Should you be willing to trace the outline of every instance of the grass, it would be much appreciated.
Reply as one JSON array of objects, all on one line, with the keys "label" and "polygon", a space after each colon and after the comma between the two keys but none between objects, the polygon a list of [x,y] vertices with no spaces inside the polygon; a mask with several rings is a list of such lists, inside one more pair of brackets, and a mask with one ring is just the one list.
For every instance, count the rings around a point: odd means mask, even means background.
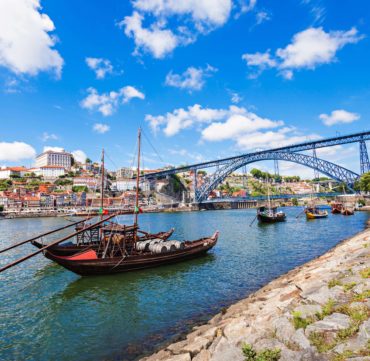
[{"label": "grass", "polygon": [[336,286],[341,286],[342,284],[342,282],[338,279],[333,279],[328,282],[328,287],[331,288],[335,287]]},{"label": "grass", "polygon": [[350,282],[352,283],[348,283],[343,285],[343,289],[347,292],[354,288],[356,286],[356,282]]},{"label": "grass", "polygon": [[316,317],[320,320],[321,320],[325,317],[331,315],[335,310],[335,302],[333,299],[329,299],[326,303],[322,308],[322,312],[320,313],[321,312],[316,313]]},{"label": "grass", "polygon": [[366,300],[368,298],[370,298],[370,290],[366,290],[360,294],[358,294],[353,297],[353,301],[357,301],[362,302]]},{"label": "grass", "polygon": [[309,335],[309,339],[312,345],[316,347],[319,353],[323,353],[328,351],[332,349],[336,344],[336,342],[328,342],[323,334],[318,332],[313,332]]},{"label": "grass", "polygon": [[370,267],[369,267],[367,268],[366,268],[360,271],[360,274],[362,278],[370,278]]},{"label": "grass", "polygon": [[256,352],[253,347],[249,344],[244,344],[242,348],[242,351],[245,358],[245,361],[277,361],[280,359],[281,355],[281,350],[277,348],[275,349],[265,349],[259,352]]},{"label": "grass", "polygon": [[293,312],[293,324],[296,330],[301,328],[305,329],[307,326],[315,321],[313,318],[313,317],[304,318],[302,317],[300,312],[296,311],[297,312]]}]

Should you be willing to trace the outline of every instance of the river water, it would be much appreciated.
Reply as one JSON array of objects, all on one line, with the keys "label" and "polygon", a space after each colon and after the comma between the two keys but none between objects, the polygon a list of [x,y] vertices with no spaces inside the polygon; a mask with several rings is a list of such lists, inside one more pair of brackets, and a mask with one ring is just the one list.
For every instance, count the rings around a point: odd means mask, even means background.
[{"label": "river water", "polygon": [[[81,278],[46,259],[40,255],[0,274],[0,360],[48,360],[59,361],[132,360],[181,335],[197,322],[204,321],[231,303],[246,296],[279,275],[323,253],[340,241],[364,229],[369,213],[359,211],[353,216],[330,215],[327,219],[308,221],[303,217],[296,219],[299,208],[286,208],[287,222],[268,225],[249,225],[255,215],[255,210],[232,210],[166,214],[144,214],[139,218],[142,229],[154,232],[175,227],[174,239],[194,239],[213,234],[216,229],[220,231],[219,242],[209,255],[198,259],[173,265],[131,273],[102,277]],[[8,219],[0,221],[0,248],[67,223],[63,218]],[[0,255],[0,266],[34,250],[31,244]],[[120,216],[122,222],[132,222],[132,216]]]}]

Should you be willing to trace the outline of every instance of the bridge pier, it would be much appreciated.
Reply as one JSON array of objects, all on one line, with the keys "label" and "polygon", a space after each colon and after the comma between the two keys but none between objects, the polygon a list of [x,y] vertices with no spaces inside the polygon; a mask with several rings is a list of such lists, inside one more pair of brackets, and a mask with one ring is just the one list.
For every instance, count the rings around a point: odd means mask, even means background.
[{"label": "bridge pier", "polygon": [[370,164],[367,150],[366,143],[363,139],[359,142],[360,150],[360,173],[361,175],[365,173],[370,172]]}]

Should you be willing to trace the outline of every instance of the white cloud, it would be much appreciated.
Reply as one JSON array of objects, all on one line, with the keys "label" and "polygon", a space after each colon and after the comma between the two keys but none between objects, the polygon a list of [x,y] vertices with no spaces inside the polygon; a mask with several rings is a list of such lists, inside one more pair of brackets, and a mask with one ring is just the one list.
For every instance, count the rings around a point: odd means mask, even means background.
[{"label": "white cloud", "polygon": [[198,162],[204,161],[205,159],[203,155],[199,153],[189,152],[188,150],[184,149],[173,149],[172,148],[168,149],[168,151],[170,154],[175,155],[181,156],[181,157],[190,159],[195,161]]},{"label": "white cloud", "polygon": [[200,132],[202,140],[212,142],[229,140],[234,142],[239,149],[244,150],[268,148],[281,146],[319,138],[317,134],[303,134],[293,127],[289,127],[285,126],[283,121],[264,118],[247,110],[246,108],[233,105],[226,109],[222,109],[202,108],[200,105],[196,104],[185,108],[180,108],[166,114],[157,116],[149,115],[145,117],[153,131],[157,132],[161,130],[167,136],[173,136],[179,133],[181,130],[194,128]]},{"label": "white cloud", "polygon": [[48,132],[44,132],[42,135],[41,139],[45,142],[49,140],[58,140],[58,136],[56,134],[52,133],[49,134]]},{"label": "white cloud", "polygon": [[116,111],[120,104],[127,103],[134,98],[145,99],[145,95],[132,86],[126,86],[116,91],[112,91],[105,93],[99,94],[95,88],[91,87],[87,89],[88,94],[87,97],[82,100],[80,104],[82,108],[87,109],[93,111],[98,111],[104,116],[110,116]]},{"label": "white cloud", "polygon": [[4,161],[15,162],[26,159],[32,159],[36,157],[36,152],[34,148],[30,145],[23,142],[16,141],[12,142],[0,142],[0,161]]},{"label": "white cloud", "polygon": [[133,4],[136,9],[140,11],[158,16],[166,17],[174,15],[183,16],[189,14],[193,21],[200,26],[210,25],[219,26],[224,24],[228,20],[232,6],[232,0],[189,0],[185,1],[171,0],[136,0]]},{"label": "white cloud", "polygon": [[166,85],[183,89],[192,90],[200,90],[204,87],[206,77],[210,77],[213,73],[217,71],[217,69],[209,65],[205,68],[200,68],[190,67],[185,70],[182,74],[175,74],[171,71],[167,74],[165,82]]},{"label": "white cloud", "polygon": [[356,43],[364,37],[358,34],[357,28],[353,28],[347,31],[335,31],[325,32],[321,26],[317,28],[309,28],[294,35],[291,43],[284,48],[277,49],[275,53],[275,57],[270,56],[269,49],[266,53],[245,54],[241,57],[247,61],[247,66],[257,68],[257,76],[267,68],[276,68],[280,70],[280,74],[287,79],[293,79],[293,70],[302,69],[315,69],[318,65],[328,64],[336,61],[336,53],[346,45]]},{"label": "white cloud", "polygon": [[88,67],[94,71],[97,79],[104,79],[107,73],[108,74],[112,74],[113,72],[113,67],[111,63],[108,59],[87,57],[85,60]]},{"label": "white cloud", "polygon": [[161,29],[160,27],[161,23],[156,23],[151,26],[151,28],[147,29],[142,26],[143,16],[136,11],[130,16],[126,16],[120,24],[124,29],[126,36],[133,38],[136,46],[134,54],[137,55],[141,49],[152,54],[154,57],[159,59],[164,57],[175,49],[179,43],[179,39],[171,30]]},{"label": "white cloud", "polygon": [[202,139],[209,141],[219,141],[239,138],[243,134],[247,133],[251,133],[261,129],[275,128],[284,124],[282,121],[273,121],[269,119],[262,118],[255,114],[247,111],[242,114],[233,114],[224,122],[215,122],[203,129],[202,134]]},{"label": "white cloud", "polygon": [[75,160],[76,161],[81,163],[85,163],[87,156],[85,152],[81,150],[76,150],[72,152],[72,154]]},{"label": "white cloud", "polygon": [[93,125],[93,130],[98,133],[103,134],[109,131],[110,130],[110,126],[106,124],[98,123],[97,123]]},{"label": "white cloud", "polygon": [[[130,16],[126,16],[119,24],[124,30],[126,36],[134,39],[135,45],[134,55],[138,55],[144,52],[149,53],[156,58],[160,59],[172,53],[175,48],[179,46],[185,46],[195,41],[199,34],[206,34],[215,29],[224,25],[228,20],[233,9],[235,9],[241,13],[252,10],[257,0],[242,1],[233,4],[233,0],[189,0],[185,1],[173,0],[132,0],[134,11]],[[146,21],[147,25],[143,25]]]},{"label": "white cloud", "polygon": [[44,146],[43,148],[43,152],[49,151],[58,152],[64,152],[65,150],[64,148],[60,147],[48,146]]},{"label": "white cloud", "polygon": [[332,111],[330,115],[324,113],[319,115],[319,117],[323,122],[326,126],[331,126],[335,124],[339,124],[341,123],[346,124],[351,123],[359,119],[360,115],[356,113],[349,112],[345,110],[341,109],[342,110],[336,110]]},{"label": "white cloud", "polygon": [[48,15],[40,12],[41,8],[39,0],[0,0],[0,65],[5,67],[17,74],[23,74],[36,75],[41,71],[53,71],[58,78],[60,77],[64,61],[57,50],[53,49],[57,41],[57,37],[48,33],[55,31],[55,27],[53,22]]},{"label": "white cloud", "polygon": [[259,25],[263,23],[264,22],[271,20],[271,17],[269,13],[265,11],[258,11],[256,15],[256,25]]},{"label": "white cloud", "polygon": [[236,92],[232,92],[230,93],[231,97],[231,101],[233,104],[237,104],[241,102],[242,101],[242,97],[237,93]]}]

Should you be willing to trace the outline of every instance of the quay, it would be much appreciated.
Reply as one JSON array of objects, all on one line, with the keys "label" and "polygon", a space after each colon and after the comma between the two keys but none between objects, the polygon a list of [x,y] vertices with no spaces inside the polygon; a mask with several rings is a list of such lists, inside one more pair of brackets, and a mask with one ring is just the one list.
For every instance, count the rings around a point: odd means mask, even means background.
[{"label": "quay", "polygon": [[257,360],[348,360],[357,361],[370,359],[369,341],[370,343],[370,223],[368,221],[368,229],[342,242],[323,255],[277,278],[259,290],[216,315],[205,324],[195,327],[183,340],[169,345],[151,356],[142,358],[141,361],[234,361]]}]

